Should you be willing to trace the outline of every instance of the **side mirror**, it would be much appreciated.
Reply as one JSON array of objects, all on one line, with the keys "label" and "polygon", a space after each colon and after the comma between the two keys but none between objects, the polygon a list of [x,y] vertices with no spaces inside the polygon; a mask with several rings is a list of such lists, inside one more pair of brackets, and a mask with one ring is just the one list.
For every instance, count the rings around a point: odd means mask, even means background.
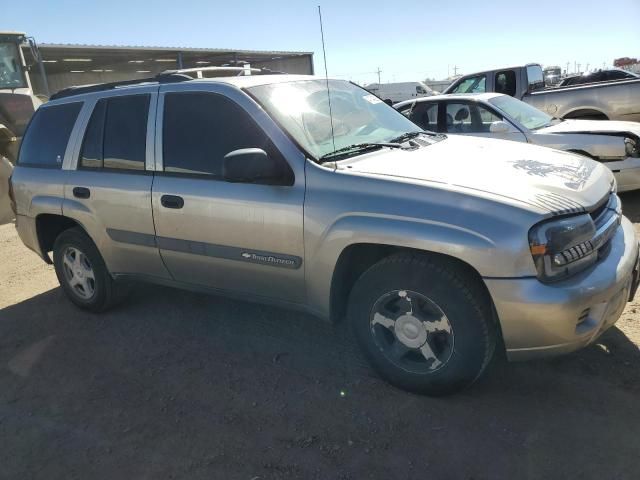
[{"label": "side mirror", "polygon": [[224,156],[222,174],[224,179],[229,182],[240,183],[250,183],[273,184],[279,183],[282,172],[274,160],[268,156],[264,150],[257,148],[246,148],[232,151]]},{"label": "side mirror", "polygon": [[510,132],[511,128],[509,124],[507,122],[503,121],[495,121],[490,124],[490,132],[493,133],[498,134],[502,134]]}]

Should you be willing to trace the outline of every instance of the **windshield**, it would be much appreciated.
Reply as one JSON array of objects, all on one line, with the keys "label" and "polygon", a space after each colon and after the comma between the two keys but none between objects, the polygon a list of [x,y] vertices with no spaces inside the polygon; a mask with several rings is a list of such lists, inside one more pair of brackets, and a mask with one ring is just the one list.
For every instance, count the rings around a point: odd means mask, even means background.
[{"label": "windshield", "polygon": [[0,43],[0,89],[5,89],[26,88],[27,86],[17,45],[14,43]]},{"label": "windshield", "polygon": [[555,118],[547,114],[526,103],[509,96],[500,96],[489,99],[489,101],[492,105],[512,119],[518,122],[527,128],[531,130],[537,129],[549,125]]},{"label": "windshield", "polygon": [[350,82],[338,80],[328,80],[333,120],[333,139],[326,80],[320,79],[293,82],[277,83],[252,87],[247,89],[269,113],[303,148],[317,159],[336,150],[355,144],[388,142],[408,132],[421,132],[420,128],[377,97]]}]

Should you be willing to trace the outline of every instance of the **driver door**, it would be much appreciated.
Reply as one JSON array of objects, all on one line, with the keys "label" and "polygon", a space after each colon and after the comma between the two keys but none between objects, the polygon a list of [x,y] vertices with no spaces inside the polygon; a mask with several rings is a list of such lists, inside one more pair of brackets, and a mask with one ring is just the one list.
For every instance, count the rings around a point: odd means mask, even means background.
[{"label": "driver door", "polygon": [[[174,279],[185,284],[201,285],[239,294],[301,302],[304,296],[303,226],[304,175],[294,174],[283,155],[255,119],[261,113],[247,97],[236,90],[234,94],[257,111],[250,114],[245,108],[225,94],[208,91],[188,91],[180,86],[166,85],[161,88],[158,110],[159,141],[156,145],[156,172],[152,192],[153,210],[158,244],[162,258]],[[222,175],[223,157],[229,152],[245,148],[260,148],[290,171],[292,180],[286,185],[272,185],[226,182]]]}]

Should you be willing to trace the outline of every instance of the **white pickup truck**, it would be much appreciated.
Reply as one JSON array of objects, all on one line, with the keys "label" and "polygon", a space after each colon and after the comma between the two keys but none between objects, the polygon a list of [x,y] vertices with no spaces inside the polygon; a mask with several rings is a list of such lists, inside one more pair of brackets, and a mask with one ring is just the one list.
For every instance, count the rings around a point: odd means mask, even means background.
[{"label": "white pickup truck", "polygon": [[462,76],[449,86],[443,94],[493,92],[506,94],[524,101],[557,118],[570,119],[584,119],[640,121],[640,79],[599,82],[567,87],[545,88],[542,68],[538,63],[522,66],[485,71]]}]

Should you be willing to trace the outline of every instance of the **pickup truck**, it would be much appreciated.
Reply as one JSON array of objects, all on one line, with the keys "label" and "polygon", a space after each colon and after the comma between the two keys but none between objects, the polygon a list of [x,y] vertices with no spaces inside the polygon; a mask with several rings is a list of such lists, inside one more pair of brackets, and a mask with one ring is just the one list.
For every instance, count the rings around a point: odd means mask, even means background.
[{"label": "pickup truck", "polygon": [[638,285],[638,245],[633,225],[622,215],[613,172],[590,158],[527,144],[426,132],[380,99],[350,82],[309,76],[273,75],[192,79],[178,72],[139,82],[81,87],[60,92],[36,111],[25,134],[9,190],[18,232],[24,244],[53,266],[64,293],[77,307],[98,313],[113,305],[129,279],[221,294],[298,309],[330,321],[348,320],[366,357],[383,378],[404,389],[442,395],[470,384],[482,374],[496,350],[504,350],[512,360],[569,352],[589,344],[616,321]]},{"label": "pickup truck", "polygon": [[569,119],[610,120],[640,121],[640,79],[602,82],[565,87],[545,88],[542,67],[538,64],[528,64],[523,66],[490,70],[462,76],[451,84],[443,93],[448,94],[494,92],[509,95],[524,101],[556,118]]}]

